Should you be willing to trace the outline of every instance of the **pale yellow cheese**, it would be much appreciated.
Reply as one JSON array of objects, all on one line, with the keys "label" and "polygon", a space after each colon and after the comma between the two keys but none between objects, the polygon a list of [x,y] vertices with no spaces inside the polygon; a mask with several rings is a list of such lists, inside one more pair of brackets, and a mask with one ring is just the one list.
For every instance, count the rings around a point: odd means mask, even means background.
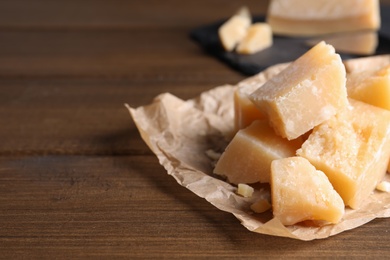
[{"label": "pale yellow cheese", "polygon": [[248,185],[243,183],[239,183],[237,189],[237,194],[242,195],[240,196],[246,197],[248,198],[252,196],[254,192],[254,188]]},{"label": "pale yellow cheese", "polygon": [[376,55],[378,56],[373,56],[355,59],[349,60],[344,60],[343,62],[345,66],[347,73],[354,73],[363,72],[369,70],[377,70],[385,66],[390,65],[390,55]]},{"label": "pale yellow cheese", "polygon": [[332,186],[327,177],[323,172],[316,170],[314,166],[307,160],[301,157],[291,157],[273,161],[271,167],[271,190],[273,214],[277,218],[285,225],[292,225],[305,220],[326,221],[332,223],[338,223],[341,219],[344,213],[344,204],[342,199]]},{"label": "pale yellow cheese", "polygon": [[272,35],[272,31],[270,26],[266,23],[259,23],[261,22],[253,24],[249,27],[245,36],[240,42],[237,47],[236,51],[241,54],[252,54],[258,52],[267,48],[271,46],[273,42]]},{"label": "pale yellow cheese", "polygon": [[338,110],[345,108],[348,104],[346,86],[346,71],[340,57],[335,51],[333,47],[322,42],[312,48],[280,73],[266,82],[266,83],[250,95],[250,99],[258,107],[260,111],[266,114],[276,132],[282,136],[290,140],[298,137],[310,130],[315,126],[323,122],[336,114]]},{"label": "pale yellow cheese", "polygon": [[269,182],[270,176],[270,166],[272,161],[276,159],[283,158],[295,155],[295,151],[301,146],[302,142],[300,139],[289,141],[276,135],[269,125],[267,121],[254,121],[250,126],[242,130],[238,131],[227,147],[218,161],[214,170],[215,174],[226,176],[229,182],[236,184],[241,183]]},{"label": "pale yellow cheese", "polygon": [[251,19],[251,15],[248,7],[247,6],[244,6],[240,7],[237,11],[235,15],[241,16],[247,19]]},{"label": "pale yellow cheese", "polygon": [[356,73],[348,74],[347,79],[347,90],[348,96],[354,99],[359,100],[372,105],[380,107],[385,109],[390,110],[390,65],[378,70],[365,71]]},{"label": "pale yellow cheese", "polygon": [[378,43],[378,33],[375,31],[358,31],[360,32],[355,32],[341,33],[333,35],[324,36],[309,40],[308,42],[309,46],[313,46],[319,42],[324,41],[331,45],[335,48],[336,52],[343,53],[359,55],[370,55],[375,53]]},{"label": "pale yellow cheese", "polygon": [[265,118],[264,114],[260,112],[256,106],[252,103],[248,97],[248,94],[246,94],[244,89],[238,88],[237,88],[234,93],[234,98],[235,120],[235,130],[237,131],[244,128],[248,126],[255,120],[261,119],[265,119]]},{"label": "pale yellow cheese", "polygon": [[238,83],[234,95],[235,127],[235,132],[248,126],[255,120],[261,119],[265,119],[265,115],[259,111],[255,105],[250,101],[249,96],[252,93],[258,88],[262,86],[266,81],[276,75],[289,65],[285,63],[273,66],[261,72]]},{"label": "pale yellow cheese", "polygon": [[297,152],[297,154],[308,159],[317,169],[323,171],[328,177],[334,187],[343,199],[345,204],[355,209],[359,208],[362,203],[370,194],[375,188],[378,182],[382,180],[388,166],[390,155],[390,111],[383,109],[358,101],[350,99],[350,107],[341,111],[334,117],[314,128],[312,133]]},{"label": "pale yellow cheese", "polygon": [[223,46],[226,51],[232,51],[240,41],[244,38],[246,34],[248,29],[252,22],[249,11],[243,7],[234,15],[229,19],[219,28],[218,33],[221,42]]},{"label": "pale yellow cheese", "polygon": [[381,181],[376,187],[377,190],[384,192],[390,192],[390,182],[386,181]]},{"label": "pale yellow cheese", "polygon": [[272,0],[269,6],[267,16],[267,20],[275,34],[295,36],[309,36],[333,33],[341,32],[365,30],[377,30],[380,26],[379,0],[310,0]]},{"label": "pale yellow cheese", "polygon": [[271,205],[269,201],[265,199],[260,199],[251,205],[250,207],[254,212],[258,213],[262,213],[268,211],[270,208],[271,210]]}]

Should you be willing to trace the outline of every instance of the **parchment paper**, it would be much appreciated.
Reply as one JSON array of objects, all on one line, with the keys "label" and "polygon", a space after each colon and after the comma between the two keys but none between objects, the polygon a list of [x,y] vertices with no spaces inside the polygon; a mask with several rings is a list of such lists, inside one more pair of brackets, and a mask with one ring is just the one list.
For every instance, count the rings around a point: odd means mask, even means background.
[{"label": "parchment paper", "polygon": [[[208,151],[222,152],[232,136],[234,120],[233,93],[235,88],[247,84],[260,84],[277,73],[286,64],[282,64],[271,67],[259,74],[245,80],[234,86],[226,85],[215,88],[203,93],[197,98],[185,101],[168,93],[157,96],[151,104],[135,108],[126,105],[143,139],[158,158],[161,165],[166,169],[168,174],[174,177],[178,183],[206,200],[219,209],[233,214],[248,230],[263,234],[287,237],[303,240],[309,240],[325,238],[362,225],[376,218],[390,217],[390,193],[374,191],[358,211],[347,208],[341,223],[334,225],[327,225],[319,227],[314,225],[301,224],[285,227],[269,212],[258,214],[252,212],[250,205],[259,199],[269,197],[269,186],[260,184],[251,198],[245,198],[236,194],[236,186],[230,184],[212,173],[214,160]],[[365,58],[363,65],[361,59],[349,60],[347,65],[353,72],[354,64],[358,64],[359,71],[364,67],[364,63],[369,64],[369,68],[377,64],[390,63],[389,55],[381,57]],[[388,173],[385,178],[390,181]]]}]

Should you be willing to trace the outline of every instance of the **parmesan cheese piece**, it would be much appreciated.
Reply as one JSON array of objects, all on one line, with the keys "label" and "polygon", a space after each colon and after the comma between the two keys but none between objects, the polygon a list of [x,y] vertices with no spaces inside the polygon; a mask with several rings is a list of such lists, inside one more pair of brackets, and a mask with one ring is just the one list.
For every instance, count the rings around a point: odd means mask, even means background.
[{"label": "parmesan cheese piece", "polygon": [[390,182],[386,181],[383,181],[379,183],[376,187],[377,190],[385,192],[390,192]]},{"label": "parmesan cheese piece", "polygon": [[235,121],[235,130],[237,131],[241,129],[245,128],[251,124],[254,120],[265,119],[265,115],[258,110],[258,109],[250,100],[247,93],[245,93],[245,89],[239,88],[237,88],[234,93],[234,99]]},{"label": "parmesan cheese piece", "polygon": [[372,105],[380,107],[385,109],[390,110],[390,65],[378,70],[372,70],[356,73],[349,74],[347,77],[347,88],[348,96],[354,99],[359,100]]},{"label": "parmesan cheese piece", "polygon": [[319,42],[324,41],[333,46],[337,52],[342,53],[352,54],[359,55],[370,55],[375,53],[378,43],[378,33],[375,31],[366,31],[360,32],[361,31],[357,32],[341,33],[339,34],[319,37],[315,39],[312,39],[307,42],[309,46],[313,46]]},{"label": "parmesan cheese piece", "polygon": [[267,20],[275,34],[295,36],[309,36],[333,33],[341,32],[365,30],[377,30],[380,26],[379,0],[317,0],[313,1],[301,0],[272,0],[268,9]]},{"label": "parmesan cheese piece", "polygon": [[344,205],[343,201],[339,195],[333,188],[327,177],[323,172],[316,170],[314,166],[307,160],[301,157],[291,157],[273,161],[271,167],[271,190],[273,214],[277,218],[285,225],[292,225],[299,222],[307,220],[324,221],[332,223],[338,223],[341,219],[344,213]]},{"label": "parmesan cheese piece", "polygon": [[251,205],[250,207],[254,212],[258,213],[262,213],[268,211],[270,208],[271,210],[271,205],[268,200],[264,199],[260,199]]},{"label": "parmesan cheese piece", "polygon": [[266,114],[276,132],[289,140],[297,138],[334,115],[337,111],[346,107],[348,103],[345,84],[346,80],[346,71],[340,57],[335,51],[333,47],[321,42],[308,51],[280,73],[266,82],[265,84],[250,95],[250,99],[258,107],[260,111]]},{"label": "parmesan cheese piece", "polygon": [[237,194],[238,194],[244,197],[248,198],[252,196],[254,191],[254,188],[246,184],[240,183],[239,185],[238,183]]},{"label": "parmesan cheese piece", "polygon": [[290,141],[277,136],[269,125],[267,121],[254,121],[250,126],[242,130],[238,131],[218,161],[214,171],[216,174],[226,176],[229,182],[236,184],[241,183],[269,182],[270,176],[270,166],[272,161],[276,159],[283,158],[295,155],[296,150],[300,147],[302,143],[301,139]]},{"label": "parmesan cheese piece", "polygon": [[254,23],[249,27],[245,36],[239,44],[237,48],[237,52],[241,54],[252,54],[258,52],[267,48],[271,46],[273,42],[272,35],[272,31],[270,26],[266,23]]},{"label": "parmesan cheese piece", "polygon": [[376,55],[378,56],[374,56],[356,59],[343,61],[344,64],[346,69],[347,73],[354,73],[363,72],[369,70],[377,70],[385,66],[390,65],[390,55]]},{"label": "parmesan cheese piece", "polygon": [[359,208],[362,203],[369,195],[383,178],[386,173],[390,156],[390,111],[383,109],[358,101],[350,99],[351,106],[341,111],[334,117],[313,129],[312,133],[297,152],[297,154],[308,159],[316,168],[324,172],[328,177],[334,187],[343,199],[345,204],[355,209]]},{"label": "parmesan cheese piece", "polygon": [[244,38],[251,23],[251,19],[249,11],[245,8],[241,8],[239,11],[228,20],[219,28],[218,33],[221,42],[223,46],[226,51],[232,51],[240,41]]},{"label": "parmesan cheese piece", "polygon": [[234,100],[235,122],[235,133],[239,130],[247,127],[255,120],[261,119],[265,119],[265,115],[259,111],[257,107],[250,101],[249,96],[252,93],[258,88],[262,86],[266,81],[276,75],[289,65],[285,63],[273,66],[258,74],[248,78],[238,83],[237,87],[234,93]]}]

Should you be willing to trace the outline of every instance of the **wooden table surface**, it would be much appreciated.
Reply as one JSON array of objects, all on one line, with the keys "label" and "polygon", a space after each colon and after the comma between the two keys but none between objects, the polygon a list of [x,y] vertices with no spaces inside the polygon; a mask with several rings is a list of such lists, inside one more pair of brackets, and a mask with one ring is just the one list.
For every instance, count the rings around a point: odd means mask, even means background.
[{"label": "wooden table surface", "polygon": [[230,16],[240,5],[247,4],[254,14],[266,11],[267,0],[239,1],[203,0],[196,1],[72,0],[13,0],[0,2],[0,258],[93,258],[222,257],[226,258],[339,257],[388,257],[390,252],[390,219],[377,219],[363,226],[327,239],[308,242],[257,234],[247,231],[233,215],[221,211],[179,185],[168,175],[142,140],[123,103],[136,107],[150,103],[155,96],[163,92],[170,92],[184,99],[195,97],[203,91],[226,83],[235,84],[244,77],[203,52],[188,36],[190,29]]}]

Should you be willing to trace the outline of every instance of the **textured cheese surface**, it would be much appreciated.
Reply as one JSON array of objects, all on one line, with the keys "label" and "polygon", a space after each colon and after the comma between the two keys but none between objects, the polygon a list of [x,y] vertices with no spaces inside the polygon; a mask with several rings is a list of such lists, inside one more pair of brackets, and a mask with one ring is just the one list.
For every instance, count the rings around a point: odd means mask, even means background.
[{"label": "textured cheese surface", "polygon": [[317,0],[313,1],[301,0],[272,0],[269,7],[267,18],[268,23],[270,24],[274,33],[280,34],[302,36],[307,36],[349,31],[355,31],[367,29],[376,30],[380,27],[380,23],[379,0]]},{"label": "textured cheese surface", "polygon": [[325,36],[320,37],[308,41],[309,46],[313,46],[319,42],[324,41],[331,45],[335,48],[336,52],[343,53],[361,55],[370,55],[375,53],[378,43],[378,33],[375,31],[366,31],[360,32],[361,31],[357,32],[341,33],[335,35]]},{"label": "textured cheese surface", "polygon": [[218,161],[214,170],[215,174],[226,176],[229,182],[236,184],[242,183],[269,182],[270,176],[270,165],[273,160],[293,156],[302,143],[300,139],[289,141],[276,135],[269,125],[267,121],[254,121],[250,126],[238,132],[231,141]]},{"label": "textured cheese surface", "polygon": [[250,95],[250,99],[262,112],[266,114],[276,132],[282,136],[290,140],[298,137],[310,130],[315,126],[335,115],[337,111],[346,107],[348,103],[346,87],[346,71],[340,57],[335,51],[333,47],[321,42],[308,51],[280,73],[266,82],[263,86]]},{"label": "textured cheese surface", "polygon": [[339,195],[333,188],[327,177],[323,172],[319,171],[305,159],[301,157],[292,157],[273,161],[271,167],[271,190],[273,214],[277,218],[285,225],[292,225],[301,221],[310,220],[325,221],[333,223],[338,223],[341,219],[344,213],[344,205],[343,201]]},{"label": "textured cheese surface", "polygon": [[373,191],[375,187],[385,174],[388,166],[390,155],[390,111],[383,109],[358,101],[350,99],[350,107],[340,112],[334,117],[315,128],[312,133],[297,152],[297,154],[308,159],[316,168],[324,172],[343,199],[345,204],[353,208],[358,208],[366,197]]},{"label": "textured cheese surface", "polygon": [[264,71],[246,79],[238,83],[237,87],[234,94],[234,100],[235,122],[235,131],[242,129],[250,125],[254,120],[261,119],[265,119],[265,115],[259,111],[257,107],[250,101],[249,96],[253,92],[260,87],[269,79],[276,75],[288,66],[288,64],[278,64]]},{"label": "textured cheese surface", "polygon": [[261,112],[258,109],[250,100],[248,96],[243,89],[239,88],[235,90],[234,95],[235,122],[235,130],[236,132],[241,129],[248,127],[252,122],[256,120],[265,119],[265,115]]},{"label": "textured cheese surface", "polygon": [[347,77],[347,88],[348,96],[354,99],[362,101],[369,104],[389,110],[390,110],[390,64],[378,70],[374,70],[355,73],[349,74]]},{"label": "textured cheese surface", "polygon": [[242,15],[234,15],[221,26],[218,31],[219,37],[223,46],[224,47],[226,51],[232,51],[240,41],[244,38],[251,23],[251,19]]},{"label": "textured cheese surface", "polygon": [[272,36],[272,31],[270,26],[266,23],[254,23],[249,27],[247,32],[245,36],[239,44],[238,43],[237,52],[241,54],[252,54],[258,52],[267,48],[271,46],[273,41]]},{"label": "textured cheese surface", "polygon": [[363,72],[369,70],[378,70],[388,65],[390,65],[390,55],[376,55],[378,56],[373,56],[362,58],[350,60],[344,60],[343,62],[345,66],[347,73],[354,73]]}]

